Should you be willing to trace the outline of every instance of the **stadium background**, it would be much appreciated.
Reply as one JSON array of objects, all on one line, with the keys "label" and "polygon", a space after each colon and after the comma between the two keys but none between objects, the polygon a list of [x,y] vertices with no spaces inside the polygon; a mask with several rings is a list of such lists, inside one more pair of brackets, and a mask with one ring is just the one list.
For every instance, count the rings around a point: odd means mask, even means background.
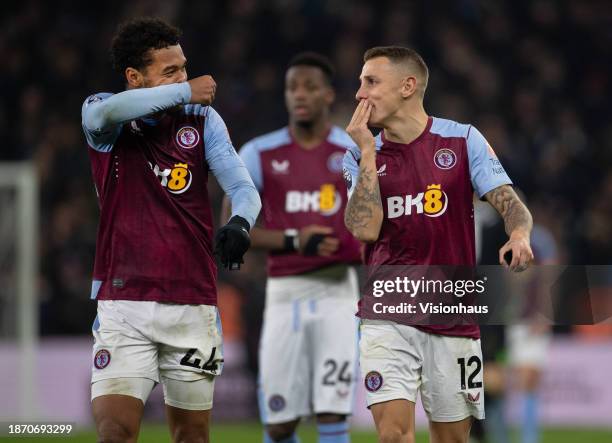
[{"label": "stadium background", "polygon": [[[214,106],[225,120],[237,149],[252,137],[285,125],[283,83],[286,61],[298,51],[309,49],[329,55],[336,67],[337,102],[333,109],[333,120],[344,127],[352,114],[363,52],[371,46],[398,43],[419,49],[430,67],[431,75],[425,106],[430,114],[475,124],[488,139],[513,180],[524,191],[536,221],[552,233],[560,250],[560,263],[609,265],[612,252],[612,131],[610,66],[612,42],[612,9],[606,1],[499,1],[471,0],[422,2],[388,1],[367,2],[331,1],[155,1],[107,2],[102,6],[73,1],[47,2],[34,0],[3,3],[0,31],[2,99],[0,103],[0,161],[32,161],[40,180],[40,272],[37,284],[40,311],[41,363],[56,362],[57,370],[46,376],[39,394],[55,418],[76,421],[64,415],[79,408],[87,418],[88,399],[57,398],[71,379],[62,377],[88,367],[89,361],[81,362],[82,350],[90,345],[89,333],[96,305],[88,299],[98,212],[80,121],[81,101],[92,92],[123,90],[122,78],[111,70],[108,58],[109,41],[119,22],[138,15],[162,16],[184,30],[182,45],[189,62],[188,73],[192,76],[211,73],[219,84]],[[226,380],[216,393],[215,419],[245,422],[256,420],[255,381],[257,345],[264,298],[264,256],[250,252],[242,273],[221,273],[219,296],[225,335],[234,362],[227,363]],[[558,327],[555,345],[594,346],[593,353],[583,355],[587,362],[612,369],[612,332],[610,327]],[[0,347],[0,374],[12,374],[10,349]],[[0,421],[10,417],[11,406],[5,396],[0,402]],[[149,419],[161,419],[164,409],[153,404],[146,410]],[[217,214],[222,194],[214,182],[210,189]],[[585,428],[607,425],[583,420],[564,424]],[[567,403],[573,403],[583,386],[567,393]],[[598,407],[585,400],[581,407]],[[607,427],[612,429],[612,407]]]}]

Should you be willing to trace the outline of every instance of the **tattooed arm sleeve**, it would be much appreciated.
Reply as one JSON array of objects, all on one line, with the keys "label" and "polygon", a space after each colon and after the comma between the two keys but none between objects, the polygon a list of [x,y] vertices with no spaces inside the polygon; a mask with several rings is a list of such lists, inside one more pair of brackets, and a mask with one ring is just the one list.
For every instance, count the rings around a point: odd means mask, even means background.
[{"label": "tattooed arm sleeve", "polygon": [[500,214],[504,220],[506,233],[510,236],[516,231],[523,231],[529,237],[533,222],[532,217],[527,207],[523,204],[514,190],[510,185],[502,185],[492,190],[485,194],[486,199]]},{"label": "tattooed arm sleeve", "polygon": [[350,197],[346,208],[344,220],[347,228],[355,237],[364,242],[373,242],[377,240],[381,229],[383,217],[383,211],[377,173],[375,159],[375,153],[368,153],[361,157],[358,164],[357,157],[361,153],[350,150],[346,154],[344,160],[344,174]]}]

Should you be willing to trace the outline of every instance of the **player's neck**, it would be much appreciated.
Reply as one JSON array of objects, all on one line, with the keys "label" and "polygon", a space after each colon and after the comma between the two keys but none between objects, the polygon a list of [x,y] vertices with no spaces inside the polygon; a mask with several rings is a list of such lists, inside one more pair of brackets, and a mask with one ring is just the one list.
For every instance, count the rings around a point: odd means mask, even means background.
[{"label": "player's neck", "polygon": [[314,122],[312,125],[301,125],[291,121],[289,125],[291,135],[295,142],[305,149],[312,149],[320,145],[327,137],[331,125],[326,120],[322,119]]},{"label": "player's neck", "polygon": [[429,117],[421,105],[415,109],[408,109],[407,112],[399,112],[384,126],[384,133],[385,139],[395,143],[408,144],[412,142],[420,136],[427,126]]}]

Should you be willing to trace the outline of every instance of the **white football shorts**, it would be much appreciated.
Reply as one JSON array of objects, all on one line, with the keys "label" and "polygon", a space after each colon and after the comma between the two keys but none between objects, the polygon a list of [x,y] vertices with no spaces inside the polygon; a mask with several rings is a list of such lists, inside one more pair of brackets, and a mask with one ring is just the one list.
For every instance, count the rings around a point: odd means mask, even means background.
[{"label": "white football shorts", "polygon": [[548,352],[551,340],[551,334],[549,331],[541,332],[533,332],[530,325],[526,325],[519,324],[507,327],[507,341],[510,366],[524,366],[542,369],[546,365]]},{"label": "white football shorts", "polygon": [[274,277],[268,279],[265,313],[260,348],[259,402],[261,418],[264,424],[277,424],[291,421],[300,417],[323,413],[348,415],[352,412],[357,366],[357,318],[358,282],[355,270],[350,268],[335,279],[307,276]]},{"label": "white football shorts", "polygon": [[430,420],[436,422],[452,422],[462,420],[470,416],[484,420],[484,399],[482,357],[480,341],[471,338],[446,336],[427,333],[413,327],[390,322],[366,321],[360,325],[360,360],[361,372],[367,392],[367,406],[397,399],[405,399],[415,403],[419,390],[424,408]]},{"label": "white football shorts", "polygon": [[92,399],[98,396],[112,394],[130,395],[141,399],[144,403],[155,384],[162,382],[166,404],[182,409],[197,410],[211,409],[215,377],[221,373],[223,364],[221,321],[216,306],[171,304],[148,301],[100,300],[98,304],[98,315],[93,327]]}]

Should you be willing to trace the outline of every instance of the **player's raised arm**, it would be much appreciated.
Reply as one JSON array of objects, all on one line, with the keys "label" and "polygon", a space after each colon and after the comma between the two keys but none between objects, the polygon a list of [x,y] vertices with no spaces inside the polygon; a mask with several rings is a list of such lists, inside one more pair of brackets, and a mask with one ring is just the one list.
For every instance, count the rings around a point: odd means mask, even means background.
[{"label": "player's raised arm", "polygon": [[217,86],[211,76],[205,75],[186,82],[143,88],[130,89],[114,95],[106,94],[96,94],[88,97],[83,106],[82,113],[82,121],[84,128],[91,132],[99,132],[128,121],[166,110],[182,104],[195,103],[208,105],[213,101]]},{"label": "player's raised arm", "polygon": [[249,231],[254,224],[261,208],[261,200],[253,182],[245,166],[233,147],[225,124],[217,112],[213,108],[208,108],[204,132],[205,156],[212,172],[231,202],[232,215],[227,224],[218,231],[215,240],[215,252],[220,258],[222,264],[230,269],[238,269],[243,260],[243,256],[250,246]]},{"label": "player's raised arm", "polygon": [[376,166],[376,153],[375,140],[367,126],[371,111],[371,104],[366,100],[361,100],[358,105],[352,118],[347,128],[347,132],[359,147],[361,158],[359,165],[359,175],[346,207],[344,220],[347,228],[358,239],[365,242],[373,242],[378,239],[383,219],[383,212]]},{"label": "player's raised arm", "polygon": [[88,131],[102,131],[116,125],[170,108],[177,105],[190,102],[191,90],[187,83],[170,84],[149,88],[143,88],[127,90],[120,93],[104,97],[100,95],[92,95],[85,101],[82,112],[82,124]]}]

